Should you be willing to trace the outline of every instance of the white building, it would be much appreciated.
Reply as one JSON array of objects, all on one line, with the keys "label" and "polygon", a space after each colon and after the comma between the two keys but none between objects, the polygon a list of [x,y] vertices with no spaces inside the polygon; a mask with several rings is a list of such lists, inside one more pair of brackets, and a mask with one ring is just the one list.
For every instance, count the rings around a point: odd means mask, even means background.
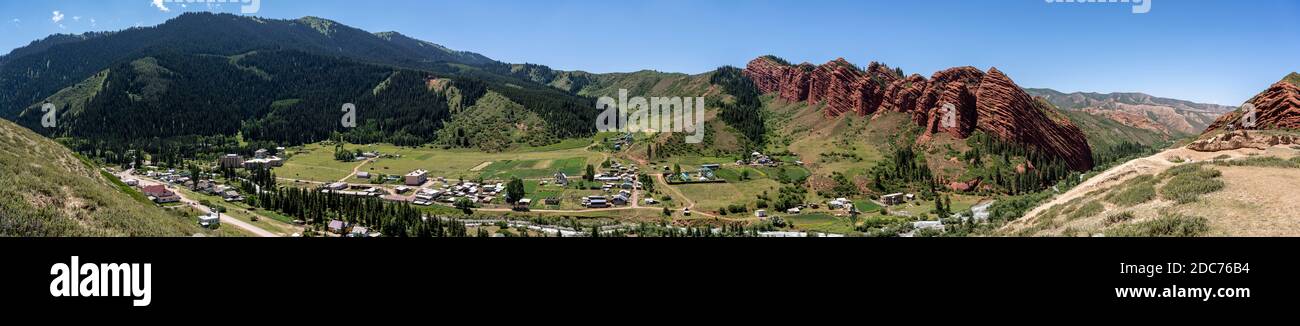
[{"label": "white building", "polygon": [[220,225],[220,214],[216,212],[212,212],[211,214],[205,215],[199,217],[199,224],[204,227],[211,228]]}]

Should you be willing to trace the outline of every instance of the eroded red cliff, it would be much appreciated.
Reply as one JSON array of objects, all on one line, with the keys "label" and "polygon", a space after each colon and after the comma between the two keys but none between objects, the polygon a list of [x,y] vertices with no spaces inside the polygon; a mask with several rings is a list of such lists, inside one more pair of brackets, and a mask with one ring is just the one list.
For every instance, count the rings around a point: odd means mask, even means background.
[{"label": "eroded red cliff", "polygon": [[912,121],[926,130],[917,141],[925,142],[938,133],[946,133],[958,138],[966,138],[978,129],[1007,141],[1031,145],[1063,159],[1075,170],[1087,170],[1093,167],[1091,150],[1082,131],[1053,109],[1032,97],[1001,72],[994,68],[987,73],[972,67],[958,67],[937,72],[927,79],[919,75],[901,76],[899,72],[874,62],[864,69],[853,65],[841,58],[816,67],[809,64],[791,65],[771,57],[761,57],[750,62],[745,71],[763,93],[778,93],[779,97],[788,101],[806,101],[810,103],[824,103],[827,117],[837,117],[851,112],[864,117],[881,111],[910,113]]},{"label": "eroded red cliff", "polygon": [[1207,132],[1230,129],[1238,130],[1243,129],[1268,130],[1277,129],[1288,129],[1293,130],[1300,129],[1300,87],[1290,81],[1284,80],[1271,85],[1266,91],[1246,102],[1255,106],[1253,126],[1246,122],[1250,119],[1242,119],[1246,112],[1244,108],[1232,113],[1225,114],[1208,127]]}]

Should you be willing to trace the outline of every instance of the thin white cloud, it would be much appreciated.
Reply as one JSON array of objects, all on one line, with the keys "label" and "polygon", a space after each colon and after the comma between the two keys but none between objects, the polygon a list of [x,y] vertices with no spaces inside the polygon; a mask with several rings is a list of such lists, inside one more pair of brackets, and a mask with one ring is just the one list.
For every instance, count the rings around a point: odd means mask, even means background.
[{"label": "thin white cloud", "polygon": [[95,27],[97,26],[97,22],[96,19],[92,18],[90,20],[90,25],[91,27]]},{"label": "thin white cloud", "polygon": [[54,23],[58,23],[63,20],[65,16],[62,12],[58,11],[53,11],[53,14],[51,19]]},{"label": "thin white cloud", "polygon": [[66,26],[62,24],[58,24],[58,27],[61,29],[66,29]]},{"label": "thin white cloud", "polygon": [[16,24],[19,23],[21,23],[21,20],[17,18],[13,18],[15,19],[12,19],[12,22]]},{"label": "thin white cloud", "polygon": [[151,5],[157,8],[162,12],[170,12],[170,9],[165,5],[163,0],[152,0]]},{"label": "thin white cloud", "polygon": [[75,21],[80,21],[82,17],[80,16],[74,16],[73,19]]}]

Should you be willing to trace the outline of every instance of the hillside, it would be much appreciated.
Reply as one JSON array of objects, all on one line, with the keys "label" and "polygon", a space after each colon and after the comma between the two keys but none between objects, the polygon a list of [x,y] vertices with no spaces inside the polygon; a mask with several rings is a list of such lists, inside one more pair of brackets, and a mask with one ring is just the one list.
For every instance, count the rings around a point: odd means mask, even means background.
[{"label": "hillside", "polygon": [[338,57],[361,62],[389,65],[411,69],[429,70],[450,73],[474,74],[480,78],[502,78],[509,74],[510,66],[473,53],[452,50],[430,42],[415,40],[393,32],[371,33],[322,18],[308,17],[292,20],[267,19],[221,14],[187,12],[158,26],[129,29],[111,33],[95,33],[75,36],[57,35],[15,50],[0,60],[0,88],[7,91],[0,94],[0,117],[11,118],[21,109],[117,63],[160,54],[207,54],[229,56],[263,50],[290,50]]},{"label": "hillside", "polygon": [[1131,127],[1162,133],[1170,136],[1179,137],[1197,134],[1203,130],[1219,116],[1237,108],[1221,105],[1197,103],[1188,101],[1157,97],[1141,93],[1088,93],[1084,92],[1064,93],[1052,89],[1030,88],[1026,92],[1034,96],[1043,98],[1060,108],[1070,111],[1079,111],[1106,117]]},{"label": "hillside", "polygon": [[1246,112],[1240,109],[1224,115],[1207,128],[1202,138],[1226,130],[1246,129],[1251,130],[1300,130],[1300,74],[1292,72],[1247,102],[1255,106],[1254,121],[1249,121],[1249,117],[1244,120]]},{"label": "hillside", "polygon": [[1069,191],[1057,196],[1000,230],[1003,235],[1033,236],[1300,236],[1300,222],[1293,213],[1299,208],[1292,191],[1300,181],[1300,146],[1281,144],[1263,149],[1245,148],[1211,152],[1196,151],[1186,148],[1176,148],[1148,157],[1131,161],[1101,173]]},{"label": "hillside", "polygon": [[[1028,95],[1007,76],[994,67],[987,72],[970,67],[953,68],[934,73],[929,79],[916,75],[904,76],[901,70],[874,62],[862,69],[840,58],[819,66],[808,64],[792,65],[778,58],[766,56],[751,60],[745,71],[763,93],[778,93],[780,98],[792,102],[825,103],[824,115],[829,118],[850,114],[869,116],[887,112],[898,112],[911,114],[913,123],[924,129],[917,141],[923,143],[939,134],[945,134],[964,140],[978,131],[992,135],[1000,141],[1025,145],[1063,162],[1076,171],[1089,170],[1094,164],[1090,149],[1082,132],[1064,116]],[[944,112],[943,105],[951,105],[955,112]]]},{"label": "hillside", "polygon": [[1057,195],[999,231],[1004,234],[1026,236],[1060,236],[1298,236],[1300,232],[1294,212],[1299,208],[1294,196],[1296,184],[1300,184],[1300,135],[1295,134],[1300,118],[1300,94],[1292,73],[1248,102],[1256,106],[1255,127],[1241,123],[1242,111],[1227,113],[1195,141],[1149,157],[1133,160],[1105,171],[1062,194]]},{"label": "hillside", "polygon": [[[284,146],[322,141],[337,131],[354,143],[383,142],[410,146],[435,142],[444,123],[461,113],[476,114],[481,110],[464,110],[490,91],[521,107],[520,113],[531,118],[535,136],[517,139],[521,144],[532,145],[594,134],[593,100],[528,80],[511,66],[471,52],[458,51],[393,32],[371,33],[314,16],[288,21],[222,14],[186,13],[159,26],[74,37],[58,35],[11,52],[0,70],[0,116],[30,128],[39,126],[41,104],[54,104],[59,112],[58,129],[34,128],[50,137],[67,137],[77,151],[124,153],[132,149],[190,157],[197,154],[243,150],[234,146]],[[339,123],[344,102],[358,106],[357,127],[345,129]],[[433,81],[445,81],[445,87],[431,88]],[[538,70],[545,66],[524,65]]]},{"label": "hillside", "polygon": [[166,212],[146,202],[139,201],[111,182],[98,170],[88,165],[63,146],[7,121],[0,121],[0,236],[187,236],[204,232],[193,222]]},{"label": "hillside", "polygon": [[1066,116],[1082,130],[1086,136],[1089,144],[1095,150],[1117,145],[1122,142],[1130,142],[1148,146],[1159,145],[1173,139],[1169,135],[1153,130],[1130,126],[1121,121],[1116,120],[1104,115],[1097,115],[1080,111],[1061,111]]}]

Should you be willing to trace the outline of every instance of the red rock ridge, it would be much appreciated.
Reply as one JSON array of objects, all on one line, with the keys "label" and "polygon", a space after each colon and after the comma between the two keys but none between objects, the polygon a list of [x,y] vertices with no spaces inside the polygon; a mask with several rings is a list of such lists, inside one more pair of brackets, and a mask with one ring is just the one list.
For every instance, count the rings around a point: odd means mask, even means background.
[{"label": "red rock ridge", "polygon": [[1226,114],[1218,119],[1206,129],[1206,133],[1226,129],[1230,126],[1234,129],[1300,129],[1300,87],[1284,80],[1273,84],[1269,89],[1246,102],[1254,105],[1256,110],[1255,127],[1244,127],[1241,121],[1244,111],[1240,110]]},{"label": "red rock ridge", "polygon": [[[977,129],[1008,141],[1029,144],[1062,158],[1075,170],[1087,170],[1093,167],[1091,151],[1081,130],[1062,116],[1047,116],[1051,109],[1025,92],[1003,73],[993,67],[987,74],[974,67],[958,67],[937,72],[927,79],[919,75],[903,77],[886,66],[874,62],[862,70],[841,58],[816,67],[806,63],[792,66],[768,57],[761,57],[750,62],[744,71],[764,93],[778,92],[780,98],[794,102],[824,103],[826,116],[835,117],[852,112],[864,116],[884,111],[910,113],[913,122],[926,129],[917,142],[926,142],[937,133],[946,133],[958,138],[967,138]],[[944,126],[944,104],[951,104],[955,114],[954,125]]]},{"label": "red rock ridge", "polygon": [[1087,170],[1092,168],[1094,164],[1091,151],[1083,132],[1064,117],[1054,118],[1047,115],[1051,108],[1027,94],[1007,76],[993,67],[982,81],[976,94],[976,110],[978,114],[978,129],[1016,143],[1030,144],[1064,159],[1071,168],[1077,170]]}]

